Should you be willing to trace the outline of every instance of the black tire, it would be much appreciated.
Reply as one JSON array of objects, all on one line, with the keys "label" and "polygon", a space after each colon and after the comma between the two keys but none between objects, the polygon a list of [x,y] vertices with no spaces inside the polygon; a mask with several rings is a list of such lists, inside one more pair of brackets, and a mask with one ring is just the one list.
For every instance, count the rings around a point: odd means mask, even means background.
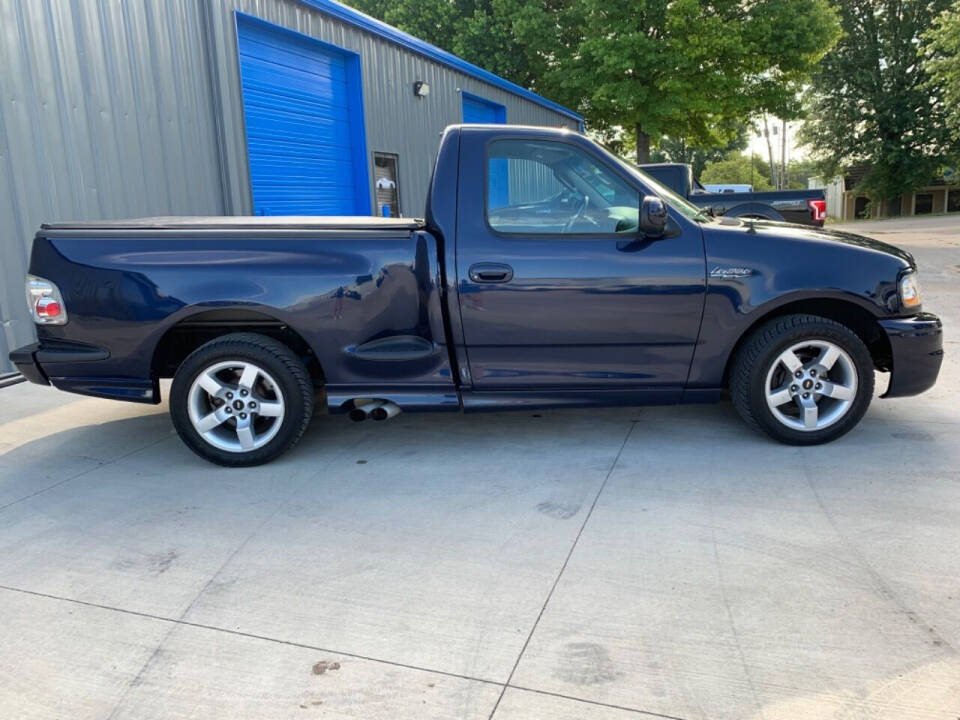
[{"label": "black tire", "polygon": [[[855,426],[863,416],[871,402],[874,390],[874,369],[872,359],[864,342],[847,326],[827,318],[804,314],[795,314],[775,318],[754,330],[739,347],[732,361],[729,377],[729,387],[733,404],[740,415],[751,427],[783,443],[794,445],[812,445],[826,443],[841,437]],[[776,417],[767,402],[768,373],[785,371],[779,367],[771,369],[782,353],[804,341],[831,343],[844,350],[856,371],[857,388],[845,411],[834,423],[820,429],[803,430],[790,427]]]},{"label": "black tire", "polygon": [[[204,344],[187,357],[179,367],[174,377],[170,395],[170,412],[175,429],[186,445],[199,456],[216,464],[233,467],[259,465],[271,461],[293,447],[305,432],[314,411],[314,388],[310,375],[296,354],[284,344],[267,336],[253,333],[235,333],[219,337]],[[268,391],[275,400],[278,395],[284,410],[279,418],[258,418],[257,422],[266,422],[273,437],[264,444],[251,450],[225,450],[208,442],[195,427],[190,414],[190,391],[200,374],[218,363],[250,363],[266,372],[271,382]],[[224,432],[229,434],[230,422],[236,429],[239,418],[234,416],[224,422]],[[254,422],[254,413],[250,412],[250,423]],[[279,423],[279,428],[273,429],[273,423]]]}]

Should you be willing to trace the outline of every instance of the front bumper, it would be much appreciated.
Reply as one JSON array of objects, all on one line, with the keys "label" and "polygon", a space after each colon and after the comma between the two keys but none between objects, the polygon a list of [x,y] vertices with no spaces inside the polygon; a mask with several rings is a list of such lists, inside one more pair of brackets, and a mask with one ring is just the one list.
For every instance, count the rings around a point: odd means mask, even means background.
[{"label": "front bumper", "polygon": [[878,321],[889,339],[892,355],[892,366],[890,382],[883,398],[910,396],[924,392],[935,384],[942,363],[943,353],[942,323],[938,317],[929,313],[920,313],[913,317]]}]

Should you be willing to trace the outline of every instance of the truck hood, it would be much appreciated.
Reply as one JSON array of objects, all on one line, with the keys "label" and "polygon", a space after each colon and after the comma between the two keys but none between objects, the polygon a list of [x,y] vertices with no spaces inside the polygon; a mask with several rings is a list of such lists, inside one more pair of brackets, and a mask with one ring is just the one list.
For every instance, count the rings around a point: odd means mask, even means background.
[{"label": "truck hood", "polygon": [[890,244],[864,236],[849,232],[789,223],[761,220],[747,220],[736,218],[719,218],[719,225],[737,225],[747,232],[769,237],[772,241],[776,238],[786,238],[819,244],[826,243],[834,243],[862,248],[866,250],[895,257],[913,268],[917,267],[913,256],[905,250]]}]

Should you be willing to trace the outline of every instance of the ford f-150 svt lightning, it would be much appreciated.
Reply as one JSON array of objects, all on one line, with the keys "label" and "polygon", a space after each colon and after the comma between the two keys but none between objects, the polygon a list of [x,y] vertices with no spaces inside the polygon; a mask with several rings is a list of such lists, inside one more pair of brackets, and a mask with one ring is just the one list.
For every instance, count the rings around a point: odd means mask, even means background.
[{"label": "ford f-150 svt lightning", "polygon": [[861,236],[778,223],[712,217],[578,133],[544,128],[472,125],[449,127],[442,137],[423,219],[232,217],[45,224],[35,238],[26,290],[40,342],[14,351],[10,357],[29,380],[88,395],[149,403],[160,402],[160,378],[173,378],[168,401],[174,426],[189,448],[215,463],[246,466],[271,460],[296,443],[317,407],[356,418],[387,419],[402,410],[456,411],[714,401],[727,392],[746,423],[787,444],[820,444],[845,434],[861,419],[874,394],[874,370],[890,373],[885,398],[917,394],[934,385],[942,359],[941,322],[922,310],[915,262],[907,252]]}]

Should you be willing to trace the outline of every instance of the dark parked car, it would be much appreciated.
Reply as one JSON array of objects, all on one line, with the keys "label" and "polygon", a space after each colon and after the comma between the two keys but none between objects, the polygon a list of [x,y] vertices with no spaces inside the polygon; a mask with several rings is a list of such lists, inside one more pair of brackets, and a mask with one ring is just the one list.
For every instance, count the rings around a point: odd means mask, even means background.
[{"label": "dark parked car", "polygon": [[695,179],[690,165],[673,163],[640,165],[641,170],[714,216],[723,216],[780,221],[822,227],[826,216],[826,203],[824,190],[792,190],[749,192],[730,192],[716,193],[708,191]]},{"label": "dark parked car", "polygon": [[244,465],[266,462],[296,444],[318,406],[359,419],[387,419],[402,410],[460,411],[716,401],[727,391],[746,422],[785,443],[810,444],[834,440],[857,424],[873,397],[875,369],[891,373],[885,397],[913,395],[933,386],[941,364],[941,322],[921,309],[915,261],[903,250],[859,236],[782,224],[712,217],[579,134],[549,129],[481,125],[450,127],[441,140],[424,220],[361,218],[179,218],[43,225],[34,242],[27,291],[40,342],[14,351],[10,357],[30,380],[87,395],[149,403],[160,402],[159,378],[173,378],[169,404],[174,426],[191,450],[219,464]]}]

